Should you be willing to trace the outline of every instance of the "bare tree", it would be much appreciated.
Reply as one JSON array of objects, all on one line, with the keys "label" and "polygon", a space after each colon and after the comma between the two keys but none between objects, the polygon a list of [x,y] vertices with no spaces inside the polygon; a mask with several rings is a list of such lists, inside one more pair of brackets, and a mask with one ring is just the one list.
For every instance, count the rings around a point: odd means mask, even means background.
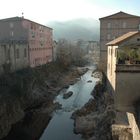
[{"label": "bare tree", "polygon": [[65,66],[68,66],[73,64],[76,65],[81,65],[83,63],[84,59],[84,55],[85,55],[83,50],[78,43],[75,44],[70,42],[65,39],[60,39],[57,44],[57,61]]}]

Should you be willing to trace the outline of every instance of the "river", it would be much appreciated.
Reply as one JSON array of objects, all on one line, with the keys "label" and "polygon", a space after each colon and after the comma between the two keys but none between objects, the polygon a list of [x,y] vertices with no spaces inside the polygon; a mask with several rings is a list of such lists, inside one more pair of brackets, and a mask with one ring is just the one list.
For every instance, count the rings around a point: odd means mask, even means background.
[{"label": "river", "polygon": [[[62,109],[55,111],[51,120],[41,136],[40,140],[82,140],[81,135],[78,135],[73,132],[74,125],[74,121],[71,118],[72,113],[76,110],[80,108],[86,103],[87,103],[90,98],[93,98],[93,96],[91,96],[91,93],[95,86],[96,81],[98,81],[98,79],[93,77],[92,74],[92,73],[95,69],[94,65],[93,67],[87,67],[90,69],[82,76],[81,77],[78,82],[73,85],[69,85],[71,86],[67,89],[64,89],[60,91],[60,93],[55,100],[55,102],[60,102],[58,103],[62,104]],[[63,99],[63,94],[68,92],[71,91],[73,92],[72,96],[67,99]]]}]

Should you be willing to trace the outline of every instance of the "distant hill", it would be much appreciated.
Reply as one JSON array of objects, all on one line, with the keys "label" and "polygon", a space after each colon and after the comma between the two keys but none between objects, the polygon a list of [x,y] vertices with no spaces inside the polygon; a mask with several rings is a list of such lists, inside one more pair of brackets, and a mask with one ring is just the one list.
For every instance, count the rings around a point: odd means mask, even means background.
[{"label": "distant hill", "polygon": [[56,21],[48,23],[47,25],[51,27],[52,29],[53,27],[53,31],[54,39],[57,40],[61,38],[64,38],[69,40],[74,41],[78,39],[91,40],[97,40],[98,42],[99,38],[99,21],[98,21],[94,19],[74,19],[76,20],[72,20],[64,22],[58,22]]}]

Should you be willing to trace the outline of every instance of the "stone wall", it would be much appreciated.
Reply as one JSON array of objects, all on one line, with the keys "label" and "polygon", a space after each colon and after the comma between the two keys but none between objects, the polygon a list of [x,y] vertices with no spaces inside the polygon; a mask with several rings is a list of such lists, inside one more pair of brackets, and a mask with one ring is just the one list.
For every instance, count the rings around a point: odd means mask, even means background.
[{"label": "stone wall", "polygon": [[7,44],[1,44],[0,47],[0,74],[4,73],[5,72],[10,72],[14,71],[28,67],[29,63],[28,52],[28,45],[26,44],[11,44],[5,43]]},{"label": "stone wall", "polygon": [[117,113],[116,118],[116,123],[112,125],[112,132],[113,140],[139,140],[140,138],[139,128],[138,128],[134,115],[131,113],[125,112],[127,113]]}]

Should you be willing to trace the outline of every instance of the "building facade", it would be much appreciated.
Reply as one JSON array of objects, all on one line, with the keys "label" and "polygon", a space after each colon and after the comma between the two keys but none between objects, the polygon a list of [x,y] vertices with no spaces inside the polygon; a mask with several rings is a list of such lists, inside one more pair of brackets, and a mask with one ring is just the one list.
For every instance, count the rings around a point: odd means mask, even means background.
[{"label": "building facade", "polygon": [[[28,50],[28,65],[31,67],[33,67],[48,63],[48,62],[52,61],[52,47],[53,43],[52,38],[52,29],[43,25],[40,24],[24,18],[22,17],[12,17],[14,18],[9,18],[1,20],[0,21],[0,41],[1,45],[6,45],[7,47],[9,43],[10,47],[11,45],[19,47],[23,46],[21,45],[16,45],[19,44],[23,44],[25,41],[26,43],[26,47]],[[21,60],[23,58],[21,57],[23,52],[21,54],[19,50],[19,56]]]},{"label": "building facade", "polygon": [[93,62],[91,63],[98,64],[99,62],[100,55],[100,51],[99,42],[97,41],[88,41],[88,53]]},{"label": "building facade", "polygon": [[139,29],[140,25],[140,18],[139,16],[131,15],[123,12],[119,12],[117,13],[106,17],[100,18],[100,63],[102,64],[104,72],[105,70],[106,72],[107,64],[106,66],[107,58],[107,48],[106,43],[107,43],[116,38],[128,32],[133,31],[137,31]]}]

